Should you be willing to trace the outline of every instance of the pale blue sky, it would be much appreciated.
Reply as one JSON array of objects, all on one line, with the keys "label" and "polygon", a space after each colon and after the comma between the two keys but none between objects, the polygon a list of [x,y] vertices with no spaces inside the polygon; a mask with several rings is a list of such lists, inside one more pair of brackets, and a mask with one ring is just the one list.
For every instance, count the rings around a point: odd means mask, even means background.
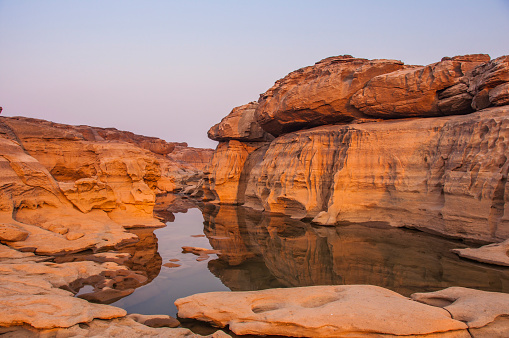
[{"label": "pale blue sky", "polygon": [[443,57],[471,53],[489,53],[492,58],[509,54],[509,0],[375,1],[212,1],[94,0],[80,1],[58,0],[0,0],[0,104],[6,117],[19,115],[45,119],[62,123],[112,127],[172,141],[186,141],[192,146],[214,147],[216,143],[205,138],[208,128],[230,112],[233,107],[255,100],[277,80],[291,71],[332,55],[349,54],[357,57],[399,59],[408,64],[427,64],[438,61]]}]

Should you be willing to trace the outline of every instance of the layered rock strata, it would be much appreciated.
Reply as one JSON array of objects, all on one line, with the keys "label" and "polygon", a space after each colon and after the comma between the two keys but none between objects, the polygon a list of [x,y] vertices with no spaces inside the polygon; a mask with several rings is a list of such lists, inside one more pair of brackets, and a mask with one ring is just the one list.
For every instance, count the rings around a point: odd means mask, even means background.
[{"label": "layered rock strata", "polygon": [[[505,56],[490,61],[488,56],[480,54],[447,58],[428,66],[405,66],[401,62],[382,60],[369,61],[347,57],[330,58],[288,75],[261,96],[255,114],[256,120],[264,130],[279,137],[268,143],[222,138],[215,152],[206,189],[210,200],[220,203],[241,204],[260,210],[289,215],[298,219],[306,218],[320,224],[332,225],[342,221],[383,221],[395,226],[407,226],[454,237],[467,238],[488,242],[501,241],[509,237],[506,201],[508,197],[507,175],[509,164],[506,153],[508,139],[509,108],[504,104],[507,91],[509,64]],[[323,106],[328,108],[329,116],[324,113]]]},{"label": "layered rock strata", "polygon": [[[0,145],[2,152],[0,159],[0,241],[13,247],[42,254],[70,253],[90,249],[114,248],[135,241],[137,236],[125,232],[125,228],[136,227],[159,227],[165,225],[153,216],[156,193],[177,191],[186,186],[188,178],[202,175],[200,160],[183,166],[168,157],[174,150],[184,151],[186,145],[137,135],[112,129],[105,129],[83,126],[69,126],[36,119],[2,117],[0,121]],[[192,148],[191,152],[198,156],[199,150]],[[203,160],[211,151],[203,151]],[[186,156],[182,156],[180,162],[185,163]]]}]

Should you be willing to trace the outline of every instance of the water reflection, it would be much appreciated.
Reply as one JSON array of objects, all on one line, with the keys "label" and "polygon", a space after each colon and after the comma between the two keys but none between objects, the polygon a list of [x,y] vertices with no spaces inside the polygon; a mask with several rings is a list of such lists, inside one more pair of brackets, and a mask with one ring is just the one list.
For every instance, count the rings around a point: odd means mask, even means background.
[{"label": "water reflection", "polygon": [[[461,286],[500,292],[509,292],[509,268],[492,266],[461,259],[448,250],[466,246],[460,242],[442,238],[417,231],[386,227],[376,223],[368,224],[351,224],[334,227],[315,226],[283,216],[270,215],[242,207],[206,204],[188,210],[191,202],[168,196],[158,203],[157,214],[167,221],[167,227],[155,230],[145,229],[131,229],[140,239],[137,243],[121,248],[120,252],[129,254],[130,258],[122,263],[133,273],[147,277],[146,282],[126,276],[112,287],[118,291],[108,302],[118,299],[128,289],[136,289],[133,293],[112,304],[136,313],[176,315],[175,300],[195,293],[228,290],[237,291],[258,290],[268,288],[339,284],[371,284],[388,288],[407,296],[415,292],[433,291],[451,286]],[[220,250],[220,255],[210,255],[209,260],[199,261],[195,255],[181,252],[183,246]],[[84,253],[80,259],[76,256],[61,258],[67,260],[87,260]],[[179,267],[170,268],[163,265],[174,261]],[[83,281],[83,285],[94,285],[93,281]],[[138,284],[127,282],[138,280]]]},{"label": "water reflection", "polygon": [[[458,241],[450,240],[412,230],[384,227],[377,224],[352,224],[335,227],[318,227],[283,216],[263,214],[246,208],[231,206],[210,206],[202,207],[205,221],[205,232],[212,246],[223,253],[218,257],[224,264],[214,263],[212,271],[232,290],[253,290],[259,288],[282,286],[291,287],[313,285],[342,284],[370,284],[385,287],[405,295],[417,292],[433,291],[451,286],[461,286],[493,291],[509,292],[509,270],[464,260],[451,253],[450,249],[466,246]],[[229,271],[232,267],[256,278],[238,278]],[[256,274],[248,270],[256,266]]]}]

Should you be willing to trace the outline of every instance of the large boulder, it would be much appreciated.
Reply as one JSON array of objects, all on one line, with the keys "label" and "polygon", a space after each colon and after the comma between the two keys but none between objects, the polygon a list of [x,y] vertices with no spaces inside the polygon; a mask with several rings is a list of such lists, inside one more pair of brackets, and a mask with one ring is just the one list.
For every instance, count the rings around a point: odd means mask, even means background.
[{"label": "large boulder", "polygon": [[439,116],[446,115],[467,114],[473,111],[471,107],[472,97],[467,91],[469,78],[465,76],[476,67],[490,61],[490,56],[483,54],[459,56],[451,58],[445,58],[441,61],[430,65],[397,71],[373,77],[363,88],[353,95],[351,103],[365,114],[377,118],[394,118]]},{"label": "large boulder", "polygon": [[306,67],[293,72],[278,81],[268,90],[260,96],[259,104],[256,110],[257,119],[263,129],[275,136],[301,129],[327,124],[346,123],[356,119],[366,118],[366,115],[350,104],[351,97],[367,83],[372,77],[407,68],[401,61],[391,60],[371,60],[355,58],[348,55],[326,58],[312,66]]},{"label": "large boulder", "polygon": [[208,133],[208,137],[213,140],[220,141],[234,140],[245,141],[271,141],[274,137],[263,130],[256,120],[255,111],[258,106],[258,102],[250,102],[250,103],[234,108],[231,113],[222,119],[221,122],[211,127]]},{"label": "large boulder", "polygon": [[318,286],[284,289],[273,289],[245,292],[213,292],[194,295],[179,299],[175,302],[180,318],[190,318],[210,322],[219,327],[228,326],[235,334],[276,335],[302,337],[327,337],[387,335],[420,335],[446,332],[461,333],[468,338],[467,325],[460,321],[452,319],[449,313],[443,309],[413,301],[394,292],[379,287],[366,285],[340,286]]}]

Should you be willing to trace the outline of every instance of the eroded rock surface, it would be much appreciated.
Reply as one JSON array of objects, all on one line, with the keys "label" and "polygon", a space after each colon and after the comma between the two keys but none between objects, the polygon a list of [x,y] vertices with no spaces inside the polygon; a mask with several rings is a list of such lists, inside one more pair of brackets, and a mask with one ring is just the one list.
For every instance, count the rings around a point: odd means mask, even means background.
[{"label": "eroded rock surface", "polygon": [[260,96],[256,113],[258,121],[264,130],[275,136],[301,129],[327,124],[344,123],[368,117],[350,104],[351,97],[375,76],[407,68],[401,61],[391,60],[371,60],[355,58],[348,55],[326,58],[312,66],[300,69],[289,74],[275,83],[273,87]]},{"label": "eroded rock surface", "polygon": [[[417,293],[410,296],[416,301],[446,309],[454,319],[464,322],[471,328],[480,328],[494,321],[497,317],[504,316],[509,316],[509,294],[497,293],[483,291],[458,287],[453,287],[430,293]],[[509,325],[504,332],[509,333]]]},{"label": "eroded rock surface", "polygon": [[[70,253],[90,249],[94,250],[117,247],[136,241],[136,236],[125,232],[124,228],[141,227],[159,227],[165,225],[153,216],[156,194],[183,189],[191,178],[202,175],[203,161],[210,157],[210,150],[204,152],[200,158],[200,149],[188,149],[186,144],[165,142],[159,139],[146,137],[116,130],[81,126],[72,126],[21,117],[11,118],[1,117],[0,122],[0,146],[3,150],[0,159],[0,235],[3,242],[16,248],[43,254]],[[181,156],[178,162],[169,158],[169,154],[177,151],[194,153],[196,163],[186,163],[187,155]]]},{"label": "eroded rock surface", "polygon": [[248,104],[234,108],[230,114],[223,118],[221,122],[211,127],[208,133],[208,137],[213,140],[220,141],[234,140],[247,141],[271,141],[274,137],[264,131],[258,123],[256,119],[255,111],[258,106],[258,102],[250,102]]},{"label": "eroded rock surface", "polygon": [[509,237],[506,205],[508,164],[506,155],[509,112],[507,107],[509,66],[507,56],[491,60],[485,53],[444,58],[439,62],[426,66],[405,66],[399,61],[358,59],[348,56],[332,57],[289,74],[261,96],[256,109],[257,120],[264,130],[278,137],[270,142],[223,141],[218,145],[209,169],[209,179],[203,183],[204,199],[223,204],[242,204],[257,210],[286,214],[297,219],[307,218],[324,225],[333,225],[341,221],[363,222],[368,221],[384,221],[393,226],[404,226],[421,229],[449,236],[474,239],[486,242],[501,241]]},{"label": "eroded rock surface", "polygon": [[228,326],[235,334],[280,335],[308,337],[335,337],[353,335],[383,334],[402,335],[430,334],[451,331],[459,331],[467,329],[466,323],[452,319],[447,311],[439,308],[418,303],[391,291],[373,286],[349,285],[351,286],[315,286],[303,288],[283,289],[273,289],[250,292],[215,292],[200,294],[178,299],[175,303],[179,311],[179,317],[192,318],[210,322],[221,327]]},{"label": "eroded rock surface", "polygon": [[509,226],[506,209],[507,173],[509,166],[506,153],[509,129],[509,107],[503,106],[483,110],[469,115],[395,121],[382,123],[375,122],[342,126],[324,126],[283,135],[258,150],[248,151],[249,144],[231,140],[228,145],[220,144],[215,154],[216,167],[211,167],[211,189],[221,203],[243,204],[261,210],[285,214],[298,219],[309,218],[320,224],[335,224],[339,221],[363,222],[368,221],[385,221],[394,226],[405,226],[428,230],[446,235],[488,241],[500,241],[509,237]]},{"label": "eroded rock surface", "polygon": [[374,77],[352,97],[351,103],[367,115],[379,118],[425,117],[447,115],[464,114],[472,112],[471,106],[472,96],[467,93],[468,83],[468,78],[467,74],[477,66],[484,64],[490,60],[489,55],[470,55],[461,57],[445,58],[440,62],[426,66],[392,72]]}]

